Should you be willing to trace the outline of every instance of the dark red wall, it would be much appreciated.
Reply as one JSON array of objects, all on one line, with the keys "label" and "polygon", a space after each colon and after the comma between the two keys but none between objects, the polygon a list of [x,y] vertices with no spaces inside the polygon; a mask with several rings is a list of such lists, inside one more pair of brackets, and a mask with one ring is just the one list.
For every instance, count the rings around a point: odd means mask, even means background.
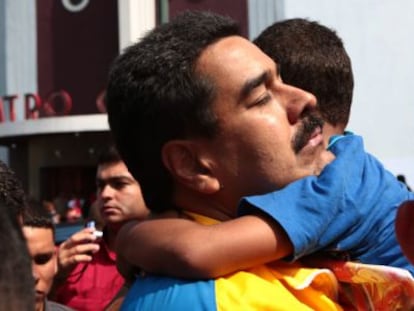
[{"label": "dark red wall", "polygon": [[243,35],[247,37],[248,33],[248,23],[247,0],[169,0],[169,7],[170,17],[174,17],[178,13],[185,10],[209,10],[220,14],[227,15],[235,19],[240,25],[241,30]]},{"label": "dark red wall", "polygon": [[[75,13],[67,11],[60,0],[37,0],[38,79],[39,94],[43,99],[52,92],[64,89],[71,95],[73,104],[71,114],[81,114],[98,113],[96,106],[96,97],[104,89],[109,65],[118,53],[118,23],[117,0],[90,0],[88,6],[82,11]],[[80,1],[73,1],[74,5]]]},{"label": "dark red wall", "polygon": [[[70,114],[87,114],[100,112],[96,106],[96,99],[105,86],[109,66],[118,53],[118,16],[116,0],[90,0],[88,6],[82,11],[75,13],[67,11],[63,6],[61,0],[37,0],[37,31],[38,83],[39,94],[44,101],[52,93],[62,89],[69,93],[72,100],[72,109]],[[247,36],[247,0],[169,0],[169,13],[171,17],[186,9],[209,10],[230,16],[239,22],[243,35]],[[72,0],[75,5],[78,1]],[[59,100],[55,104],[59,105]]]}]

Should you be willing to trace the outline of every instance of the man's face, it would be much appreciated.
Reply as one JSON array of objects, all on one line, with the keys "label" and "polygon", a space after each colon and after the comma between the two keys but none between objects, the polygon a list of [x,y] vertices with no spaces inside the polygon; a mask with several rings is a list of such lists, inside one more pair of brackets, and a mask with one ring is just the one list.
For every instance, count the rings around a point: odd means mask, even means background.
[{"label": "man's face", "polygon": [[283,83],[273,61],[250,42],[240,37],[234,36],[222,39],[206,48],[199,57],[196,68],[197,72],[208,77],[216,86],[216,96],[212,104],[213,110],[218,119],[219,133],[214,139],[201,141],[214,160],[214,173],[218,178],[223,187],[222,196],[235,208],[241,196],[264,193],[278,189],[299,178],[319,172],[319,161],[324,150],[320,122],[309,122],[308,113],[314,110],[316,105],[316,98],[309,93]]},{"label": "man's face", "polygon": [[96,179],[97,183],[97,198],[101,211],[105,223],[110,224],[121,223],[127,220],[134,219],[144,219],[148,214],[148,210],[144,202],[139,184],[137,182],[132,176],[123,162],[108,163],[98,166]]},{"label": "man's face", "polygon": [[40,228],[28,226],[23,226],[23,233],[26,239],[29,252],[32,259],[32,272],[35,280],[36,300],[36,311],[40,311],[44,309],[44,303],[53,283],[53,279],[57,271],[57,263],[56,252],[54,242],[53,232],[51,228]]}]

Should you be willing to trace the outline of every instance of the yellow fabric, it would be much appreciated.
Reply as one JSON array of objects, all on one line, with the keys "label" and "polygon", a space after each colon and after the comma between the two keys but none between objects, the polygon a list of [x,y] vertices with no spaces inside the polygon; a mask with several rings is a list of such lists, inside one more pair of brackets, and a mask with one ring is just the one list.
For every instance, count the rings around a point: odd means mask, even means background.
[{"label": "yellow fabric", "polygon": [[[343,310],[336,302],[337,297],[338,287],[337,281],[331,271],[324,269],[305,268],[298,264],[294,264],[278,261],[270,264],[258,266],[248,270],[235,273],[217,279],[215,285],[217,310],[221,311],[226,310],[331,310]],[[218,223],[218,221],[198,214],[186,212],[186,214],[201,224],[209,225]]]}]

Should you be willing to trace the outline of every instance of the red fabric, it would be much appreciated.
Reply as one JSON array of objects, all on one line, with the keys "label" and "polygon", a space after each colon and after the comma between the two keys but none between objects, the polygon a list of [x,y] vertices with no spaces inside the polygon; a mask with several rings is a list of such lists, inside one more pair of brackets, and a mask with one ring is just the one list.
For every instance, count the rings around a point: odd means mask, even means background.
[{"label": "red fabric", "polygon": [[124,279],[118,272],[116,268],[116,254],[108,249],[103,239],[100,244],[100,250],[94,254],[92,262],[85,264],[79,264],[67,279],[65,283],[60,286],[57,290],[55,300],[60,303],[64,304],[79,311],[102,311],[117,293],[124,283]]}]

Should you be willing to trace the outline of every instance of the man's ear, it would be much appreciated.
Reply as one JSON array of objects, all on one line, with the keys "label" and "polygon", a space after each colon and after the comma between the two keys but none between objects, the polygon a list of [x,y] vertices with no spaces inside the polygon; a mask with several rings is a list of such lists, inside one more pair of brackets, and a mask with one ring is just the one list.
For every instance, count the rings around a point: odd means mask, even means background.
[{"label": "man's ear", "polygon": [[203,193],[210,194],[220,190],[220,184],[216,176],[213,175],[208,160],[203,158],[203,154],[198,147],[196,143],[186,140],[172,140],[165,144],[162,149],[162,158],[164,164],[175,180],[189,188]]}]

